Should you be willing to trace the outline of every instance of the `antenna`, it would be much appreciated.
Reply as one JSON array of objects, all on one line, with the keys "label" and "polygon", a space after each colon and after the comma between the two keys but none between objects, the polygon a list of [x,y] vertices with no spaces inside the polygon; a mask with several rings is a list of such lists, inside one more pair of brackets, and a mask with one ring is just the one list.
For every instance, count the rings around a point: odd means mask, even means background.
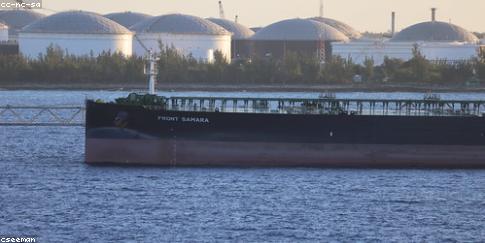
[{"label": "antenna", "polygon": [[393,37],[395,33],[396,19],[396,13],[393,11],[391,14],[391,37]]},{"label": "antenna", "polygon": [[220,1],[218,2],[219,6],[219,16],[221,19],[225,19],[225,15],[223,6],[222,1]]},{"label": "antenna", "polygon": [[432,17],[431,18],[432,22],[435,22],[436,20],[436,12],[437,8],[431,8],[432,13]]},{"label": "antenna", "polygon": [[320,4],[319,15],[322,19],[324,16],[324,5],[323,0],[320,0]]}]

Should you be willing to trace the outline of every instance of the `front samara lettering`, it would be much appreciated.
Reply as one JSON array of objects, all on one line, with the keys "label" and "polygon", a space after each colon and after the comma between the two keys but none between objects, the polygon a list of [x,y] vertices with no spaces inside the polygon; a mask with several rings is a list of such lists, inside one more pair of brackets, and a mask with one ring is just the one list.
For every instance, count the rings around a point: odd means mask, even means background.
[{"label": "front samara lettering", "polygon": [[204,117],[185,117],[167,116],[158,116],[158,120],[160,121],[173,122],[183,122],[202,123],[208,123],[210,122],[208,118]]},{"label": "front samara lettering", "polygon": [[209,119],[208,118],[198,117],[182,117],[182,122],[186,122],[203,123],[209,123]]}]

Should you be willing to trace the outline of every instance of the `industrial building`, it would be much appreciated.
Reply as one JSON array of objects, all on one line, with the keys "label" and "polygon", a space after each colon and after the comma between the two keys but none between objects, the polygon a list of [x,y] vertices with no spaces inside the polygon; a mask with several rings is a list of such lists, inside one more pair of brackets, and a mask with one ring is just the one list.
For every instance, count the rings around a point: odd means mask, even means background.
[{"label": "industrial building", "polygon": [[332,54],[331,43],[336,42],[348,42],[349,38],[344,34],[329,25],[317,21],[306,19],[300,19],[295,19],[284,20],[270,25],[260,30],[251,38],[253,45],[252,55],[260,57],[284,58],[288,52],[292,52],[307,56],[314,56],[318,55],[320,59],[331,57]]},{"label": "industrial building", "polygon": [[208,20],[222,27],[228,31],[232,33],[231,50],[232,58],[247,58],[250,56],[251,46],[251,42],[249,39],[254,35],[254,31],[245,26],[230,20],[218,18],[208,18]]},{"label": "industrial building", "polygon": [[42,19],[45,15],[29,10],[4,10],[0,12],[0,22],[8,26],[9,36],[9,41],[16,42],[18,38],[18,32],[24,27],[38,20]]},{"label": "industrial building", "polygon": [[169,47],[174,46],[182,55],[191,56],[198,60],[212,62],[214,58],[214,51],[220,51],[229,61],[231,57],[231,33],[220,26],[209,21],[195,16],[179,14],[170,14],[153,17],[147,20],[141,22],[131,27],[131,30],[137,34],[134,43],[134,51],[136,55],[144,55],[146,52],[145,47],[156,52],[159,51],[160,42]]},{"label": "industrial building", "polygon": [[104,15],[104,17],[108,18],[118,23],[127,28],[129,28],[134,25],[145,20],[153,16],[147,14],[128,11],[124,12],[112,13]]},{"label": "industrial building", "polygon": [[[413,57],[413,49],[416,45],[421,52],[428,60],[454,62],[468,60],[476,56],[480,47],[479,40],[475,35],[459,26],[449,23],[437,21],[435,15],[435,9],[433,9],[431,21],[419,23],[408,27],[399,32],[389,39],[362,39],[353,41],[346,43],[336,43],[333,45],[334,55],[338,55],[345,58],[350,58],[356,63],[362,64],[366,59],[372,59],[377,66],[384,62],[385,57],[402,59],[406,61]],[[393,13],[392,23],[395,22]],[[393,24],[392,29],[396,29]]]},{"label": "industrial building", "polygon": [[64,50],[69,54],[76,55],[92,55],[96,56],[103,52],[119,52],[128,56],[132,54],[132,43],[133,33],[126,28],[113,21],[95,13],[82,11],[68,11],[51,15],[35,22],[23,28],[19,34],[19,48],[21,53],[25,56],[32,58],[38,57],[40,53],[45,53],[47,48],[52,45],[59,47]]}]

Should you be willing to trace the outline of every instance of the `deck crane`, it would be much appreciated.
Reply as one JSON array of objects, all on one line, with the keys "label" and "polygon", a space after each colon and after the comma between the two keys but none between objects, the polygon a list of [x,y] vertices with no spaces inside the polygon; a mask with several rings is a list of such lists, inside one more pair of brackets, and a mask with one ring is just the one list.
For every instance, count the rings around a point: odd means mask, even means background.
[{"label": "deck crane", "polygon": [[225,15],[223,6],[222,1],[220,1],[218,2],[219,6],[219,16],[221,19],[225,19]]}]

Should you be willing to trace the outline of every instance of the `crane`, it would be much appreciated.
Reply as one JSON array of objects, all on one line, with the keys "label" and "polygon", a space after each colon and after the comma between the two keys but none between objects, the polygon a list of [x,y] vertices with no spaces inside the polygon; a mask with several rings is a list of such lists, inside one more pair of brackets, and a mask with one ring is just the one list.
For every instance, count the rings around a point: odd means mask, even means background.
[{"label": "crane", "polygon": [[219,16],[221,19],[225,19],[225,15],[223,6],[222,1],[220,1],[218,2],[219,6]]}]

